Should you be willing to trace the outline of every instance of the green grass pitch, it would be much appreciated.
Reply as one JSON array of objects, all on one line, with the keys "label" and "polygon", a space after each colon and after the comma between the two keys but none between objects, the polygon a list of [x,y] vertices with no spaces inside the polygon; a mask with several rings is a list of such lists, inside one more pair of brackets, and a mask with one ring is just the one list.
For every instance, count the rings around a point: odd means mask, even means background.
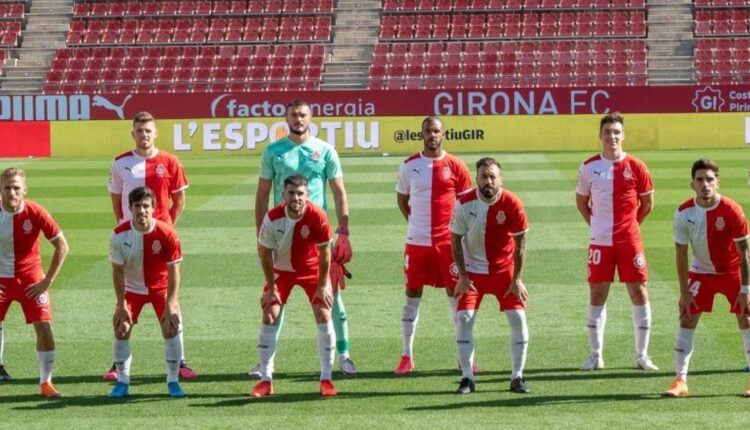
[{"label": "green grass pitch", "polygon": [[[453,332],[443,291],[426,290],[415,345],[416,373],[399,379],[391,374],[401,352],[400,314],[403,303],[402,255],[406,226],[396,207],[394,183],[401,156],[342,158],[351,209],[351,230],[356,259],[348,266],[354,275],[344,295],[350,322],[352,355],[362,373],[353,379],[334,374],[339,397],[322,401],[317,393],[318,365],[313,318],[302,292],[293,292],[277,356],[276,396],[252,401],[246,396],[254,383],[245,374],[256,361],[261,272],[256,262],[252,211],[258,168],[258,157],[183,159],[191,185],[187,194],[187,209],[179,225],[185,254],[181,300],[185,326],[187,359],[201,375],[197,381],[182,383],[188,398],[174,401],[166,397],[162,344],[155,318],[147,308],[134,332],[131,398],[122,402],[106,398],[111,386],[100,378],[111,362],[111,314],[114,302],[107,252],[109,234],[114,222],[106,186],[110,160],[0,160],[0,167],[18,165],[28,171],[29,198],[44,204],[61,224],[71,247],[69,258],[52,290],[57,351],[54,379],[64,398],[49,401],[38,398],[33,329],[23,323],[20,307],[13,305],[6,321],[5,364],[15,379],[0,386],[0,428],[240,428],[455,428],[459,426],[546,428],[612,428],[745,427],[750,416],[748,400],[739,397],[749,376],[739,371],[745,362],[736,323],[723,298],[717,298],[714,314],[705,316],[697,333],[690,378],[690,399],[663,399],[659,396],[673,378],[673,347],[677,324],[677,291],[671,226],[675,206],[691,196],[688,171],[693,160],[710,155],[721,167],[722,192],[748,207],[747,152],[741,149],[635,153],[648,163],[656,185],[655,208],[643,227],[651,278],[650,289],[653,316],[651,355],[661,371],[647,374],[635,369],[631,309],[624,287],[614,286],[609,300],[605,347],[606,370],[588,373],[576,371],[588,355],[586,267],[587,228],[574,207],[574,189],[578,165],[589,153],[493,153],[504,164],[505,186],[524,200],[531,223],[524,280],[531,295],[528,312],[531,339],[525,376],[533,393],[524,397],[509,393],[508,330],[493,298],[485,300],[477,325],[478,392],[464,397],[453,394],[459,380]],[[461,155],[471,169],[479,154]]]}]

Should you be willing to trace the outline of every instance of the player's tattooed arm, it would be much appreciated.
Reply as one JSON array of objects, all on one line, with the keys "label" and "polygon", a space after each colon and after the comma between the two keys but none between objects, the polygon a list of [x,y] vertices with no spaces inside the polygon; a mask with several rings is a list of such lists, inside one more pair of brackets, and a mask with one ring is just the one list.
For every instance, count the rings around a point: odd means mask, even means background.
[{"label": "player's tattooed arm", "polygon": [[591,215],[590,200],[590,196],[586,195],[576,194],[576,202],[577,208],[581,215],[588,225],[592,224],[591,223]]},{"label": "player's tattooed arm", "polygon": [[[741,260],[740,267],[742,286],[741,293],[744,289],[746,291],[747,287],[750,283],[750,241],[747,237],[735,242],[736,246],[739,252]],[[740,315],[746,317],[750,316],[750,294],[744,293],[739,294],[737,298],[738,304],[740,308]]]},{"label": "player's tattooed arm", "polygon": [[514,281],[520,281],[522,277],[522,272],[525,260],[526,252],[526,239],[525,232],[517,235],[513,236],[515,242],[514,259],[514,273],[513,277]]},{"label": "player's tattooed arm", "polygon": [[464,252],[463,254],[462,242],[463,236],[452,232],[451,235],[451,242],[453,259],[458,271],[458,280],[455,287],[454,296],[459,298],[467,292],[467,291],[475,289],[472,284],[468,276],[465,265]]},{"label": "player's tattooed arm", "polygon": [[398,207],[404,218],[404,219],[408,221],[410,213],[409,199],[409,195],[402,194],[397,192],[397,201]]}]

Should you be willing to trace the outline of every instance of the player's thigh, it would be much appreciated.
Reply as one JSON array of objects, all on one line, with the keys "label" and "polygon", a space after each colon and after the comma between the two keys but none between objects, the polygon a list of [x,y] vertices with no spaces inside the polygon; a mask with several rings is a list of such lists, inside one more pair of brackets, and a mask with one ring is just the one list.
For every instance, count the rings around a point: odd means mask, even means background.
[{"label": "player's thigh", "polygon": [[[695,305],[690,311],[691,314],[703,313],[705,312],[709,313],[712,312],[714,299],[715,295],[720,291],[719,285],[721,284],[721,280],[719,276],[710,274],[701,274],[690,272],[688,274],[688,291],[693,297],[695,301]],[[739,284],[737,290],[739,291]]]},{"label": "player's thigh", "polygon": [[141,312],[143,308],[146,304],[150,302],[149,295],[147,294],[137,294],[129,292],[126,292],[125,295],[128,311],[130,313],[131,319],[133,325],[137,323]]},{"label": "player's thigh", "polygon": [[18,280],[11,278],[0,278],[0,289],[2,289],[2,294],[0,294],[0,321],[4,321],[5,317],[10,306],[14,300],[17,301],[23,297],[23,288]]},{"label": "player's thigh", "polygon": [[588,250],[588,281],[590,284],[605,283],[610,283],[614,280],[615,264],[615,258],[613,246],[606,246],[591,244]]},{"label": "player's thigh", "polygon": [[613,247],[615,252],[615,258],[620,282],[627,283],[639,283],[648,281],[648,269],[647,262],[642,242],[638,242],[619,244]]},{"label": "player's thigh", "polygon": [[469,278],[475,290],[469,290],[459,298],[457,305],[457,311],[474,310],[478,310],[485,294],[486,286],[486,281],[487,275],[469,273]]},{"label": "player's thigh", "polygon": [[525,310],[525,304],[519,297],[514,294],[509,292],[512,278],[511,271],[502,271],[489,275],[487,287],[488,291],[487,293],[495,296],[499,303],[499,307],[500,311],[517,310]]},{"label": "player's thigh", "polygon": [[449,289],[453,289],[457,283],[459,275],[458,268],[453,259],[451,244],[445,244],[434,247],[438,266],[433,268],[439,277],[437,286]]},{"label": "player's thigh", "polygon": [[[286,304],[290,294],[297,281],[296,275],[294,273],[280,272],[275,272],[274,275],[275,280],[274,281],[279,297],[280,303],[282,306]],[[264,284],[263,290],[265,293],[268,289],[268,286]]]},{"label": "player's thigh", "polygon": [[20,303],[27,324],[44,321],[52,321],[52,306],[49,292],[45,292],[34,298],[26,297],[25,290],[31,283],[24,282],[17,285],[19,288],[14,288],[14,299]]},{"label": "player's thigh", "polygon": [[718,276],[717,283],[715,286],[717,293],[724,295],[729,304],[730,312],[739,315],[742,309],[737,302],[740,293],[742,282],[740,272],[735,273],[725,274]]},{"label": "player's thigh", "polygon": [[148,297],[153,309],[156,316],[159,320],[162,318],[166,305],[167,289],[149,290]]},{"label": "player's thigh", "polygon": [[427,285],[434,286],[438,286],[440,282],[440,278],[437,270],[439,263],[438,256],[433,247],[407,244],[404,257],[404,272],[406,279],[406,284],[405,286],[407,290],[421,288]]}]

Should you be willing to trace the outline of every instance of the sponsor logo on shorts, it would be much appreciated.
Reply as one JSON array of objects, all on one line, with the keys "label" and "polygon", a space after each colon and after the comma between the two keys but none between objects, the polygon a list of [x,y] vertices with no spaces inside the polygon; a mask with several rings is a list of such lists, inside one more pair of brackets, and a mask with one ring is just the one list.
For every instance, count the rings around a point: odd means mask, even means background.
[{"label": "sponsor logo on shorts", "polygon": [[452,176],[452,172],[450,168],[446,166],[446,167],[443,168],[442,174],[444,179],[450,179]]},{"label": "sponsor logo on shorts", "polygon": [[645,255],[641,253],[638,253],[634,258],[633,260],[635,267],[639,269],[643,269],[645,267],[646,263]]},{"label": "sponsor logo on shorts", "polygon": [[497,224],[502,225],[505,223],[506,219],[506,214],[503,212],[505,211],[498,211],[497,215],[496,216],[496,220]]},{"label": "sponsor logo on shorts", "polygon": [[633,177],[633,173],[630,167],[631,166],[627,166],[623,172],[623,177],[627,180],[631,180]]},{"label": "sponsor logo on shorts", "polygon": [[36,303],[43,306],[48,304],[49,302],[49,298],[47,293],[42,293],[35,299]]},{"label": "sponsor logo on shorts", "polygon": [[31,233],[33,226],[32,222],[28,219],[26,219],[23,224],[22,227],[25,233]]},{"label": "sponsor logo on shorts", "polygon": [[152,244],[152,250],[154,254],[159,254],[162,249],[162,246],[159,240],[154,240],[154,242]]},{"label": "sponsor logo on shorts", "polygon": [[158,164],[155,170],[156,175],[159,177],[164,177],[166,170],[165,166],[162,164]]},{"label": "sponsor logo on shorts", "polygon": [[715,222],[715,226],[718,231],[722,231],[725,229],[726,225],[726,223],[723,217],[719,216],[716,220]]},{"label": "sponsor logo on shorts", "polygon": [[450,264],[449,270],[450,276],[457,279],[459,277],[459,273],[458,268],[455,262]]},{"label": "sponsor logo on shorts", "polygon": [[307,239],[310,235],[310,230],[308,226],[307,225],[303,225],[300,230],[300,233],[303,238]]}]

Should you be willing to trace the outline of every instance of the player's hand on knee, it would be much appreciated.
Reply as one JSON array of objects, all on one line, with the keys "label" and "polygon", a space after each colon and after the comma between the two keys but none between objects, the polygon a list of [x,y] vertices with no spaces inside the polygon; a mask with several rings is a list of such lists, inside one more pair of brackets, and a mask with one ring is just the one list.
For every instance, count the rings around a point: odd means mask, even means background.
[{"label": "player's hand on knee", "polygon": [[132,324],[132,319],[126,305],[122,304],[123,305],[116,305],[116,307],[113,316],[113,327],[116,331],[120,329],[123,325],[127,325],[126,326],[125,332],[127,332]]},{"label": "player's hand on knee", "polygon": [[45,278],[40,281],[36,283],[29,285],[25,290],[25,297],[30,298],[37,299],[40,295],[44,293],[49,289],[50,285],[49,281]]},{"label": "player's hand on knee", "polygon": [[352,260],[353,254],[353,250],[349,239],[349,235],[348,228],[339,227],[337,230],[338,235],[333,251],[333,260],[338,263],[343,264],[347,263]]},{"label": "player's hand on knee", "polygon": [[519,279],[512,280],[509,288],[505,295],[512,294],[516,296],[520,300],[525,303],[528,299],[528,293],[523,282]]},{"label": "player's hand on knee", "polygon": [[455,298],[460,298],[470,290],[476,291],[476,289],[471,281],[467,276],[462,276],[460,274],[454,290],[454,294],[453,294]]},{"label": "player's hand on knee", "polygon": [[162,331],[165,338],[170,338],[174,337],[179,333],[180,323],[180,316],[178,311],[177,313],[171,312],[165,312],[162,317]]},{"label": "player's hand on knee", "polygon": [[737,297],[735,305],[740,308],[740,317],[750,317],[750,294],[746,294],[740,293]]},{"label": "player's hand on knee", "polygon": [[331,309],[333,304],[333,298],[332,289],[329,283],[325,283],[324,285],[320,285],[317,290],[315,294],[315,298],[319,299],[319,300],[323,305],[326,309]]},{"label": "player's hand on knee", "polygon": [[687,320],[691,320],[693,316],[692,310],[697,308],[697,304],[693,295],[689,293],[687,294],[681,294],[678,304],[680,314],[680,318],[686,318]]},{"label": "player's hand on knee", "polygon": [[275,304],[281,304],[280,296],[277,289],[276,290],[275,285],[273,288],[269,287],[263,293],[260,300],[261,308],[266,309],[271,306]]}]

